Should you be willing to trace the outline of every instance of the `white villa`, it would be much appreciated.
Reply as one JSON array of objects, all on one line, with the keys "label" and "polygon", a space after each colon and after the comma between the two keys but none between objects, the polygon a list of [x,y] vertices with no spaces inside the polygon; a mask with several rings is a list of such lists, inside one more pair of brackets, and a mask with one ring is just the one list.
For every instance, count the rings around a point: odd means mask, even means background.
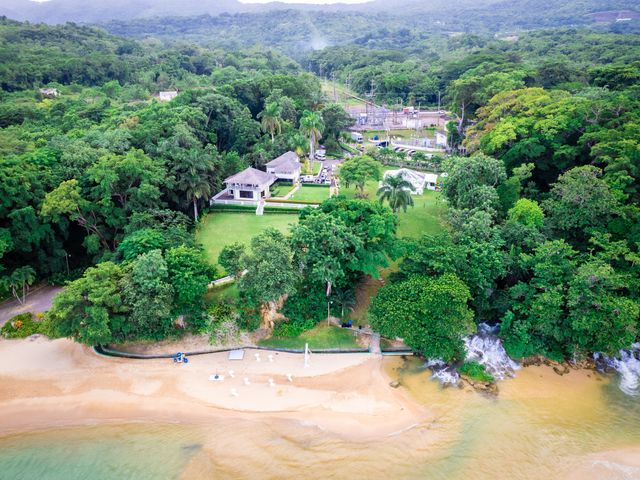
[{"label": "white villa", "polygon": [[274,174],[266,172],[250,167],[242,171],[225,179],[226,189],[214,198],[253,201],[258,201],[270,197],[270,186],[278,179]]},{"label": "white villa", "polygon": [[405,168],[394,170],[385,171],[384,177],[401,175],[403,179],[410,183],[412,187],[411,193],[417,195],[422,195],[425,189],[430,190],[436,190],[438,175],[430,173],[419,172],[417,171]]},{"label": "white villa", "polygon": [[300,159],[294,152],[289,151],[266,164],[266,169],[267,173],[274,175],[277,179],[290,181],[296,184],[299,180],[301,171]]}]

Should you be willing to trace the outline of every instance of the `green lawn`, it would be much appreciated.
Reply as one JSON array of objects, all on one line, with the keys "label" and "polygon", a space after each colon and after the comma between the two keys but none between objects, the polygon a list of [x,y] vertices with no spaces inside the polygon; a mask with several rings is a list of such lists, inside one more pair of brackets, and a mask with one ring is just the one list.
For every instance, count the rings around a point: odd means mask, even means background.
[{"label": "green lawn", "polygon": [[406,212],[400,212],[399,217],[398,236],[403,237],[419,238],[422,234],[435,234],[443,229],[444,218],[446,211],[446,205],[442,196],[439,192],[426,190],[423,195],[413,197],[414,203],[414,207],[408,207]]},{"label": "green lawn", "polygon": [[[377,135],[379,140],[386,140],[387,136],[392,137],[399,137],[403,139],[409,139],[416,136],[416,129],[395,129],[388,132],[385,130],[372,130],[364,132],[363,133],[365,144],[369,143],[368,140],[373,138]],[[418,132],[418,136],[421,137],[432,135],[434,134],[435,130],[434,128],[424,128]]]},{"label": "green lawn", "polygon": [[[203,245],[209,261],[213,264],[217,264],[218,255],[224,246],[234,242],[241,242],[247,244],[256,235],[268,227],[273,227],[283,232],[287,231],[290,224],[298,223],[298,214],[272,214],[266,213],[261,217],[252,212],[213,212],[206,216],[199,225],[196,235],[196,240]],[[218,266],[219,274],[223,274],[222,268]]]},{"label": "green lawn", "polygon": [[299,336],[294,338],[282,337],[273,337],[261,340],[257,343],[264,347],[279,348],[304,349],[305,343],[308,343],[311,350],[318,349],[351,349],[362,348],[358,343],[355,335],[352,331],[333,326],[327,326],[326,322],[322,322],[311,330],[304,332]]},{"label": "green lawn", "polygon": [[272,198],[273,197],[283,197],[289,193],[294,187],[292,184],[275,183],[270,189]]},{"label": "green lawn", "polygon": [[[365,185],[364,192],[367,199],[372,200],[376,200],[376,193],[379,187],[379,182],[374,180],[370,180]],[[343,186],[340,187],[340,193],[349,199],[354,199],[359,192],[353,184],[347,188]]]},{"label": "green lawn", "polygon": [[325,200],[329,198],[329,186],[314,186],[302,185],[299,190],[294,193],[290,200],[294,200],[306,202],[312,202],[321,203]]},{"label": "green lawn", "polygon": [[[443,227],[443,221],[446,211],[446,205],[440,193],[433,191],[426,190],[422,196],[412,196],[414,203],[414,207],[408,207],[407,212],[399,211],[399,225],[397,234],[401,237],[419,238],[423,233],[434,234],[440,231]],[[366,183],[364,191],[370,201],[377,201],[377,191],[379,187],[379,182],[373,180]],[[356,198],[357,189],[353,185],[348,188],[341,188],[340,193],[348,198]],[[396,169],[394,168],[384,168],[382,175],[384,175],[384,171]]]},{"label": "green lawn", "polygon": [[309,165],[309,160],[307,160],[304,164],[301,170],[301,175],[318,175],[321,169],[322,165],[323,164],[319,161],[314,161],[311,165],[311,169],[307,168]]}]

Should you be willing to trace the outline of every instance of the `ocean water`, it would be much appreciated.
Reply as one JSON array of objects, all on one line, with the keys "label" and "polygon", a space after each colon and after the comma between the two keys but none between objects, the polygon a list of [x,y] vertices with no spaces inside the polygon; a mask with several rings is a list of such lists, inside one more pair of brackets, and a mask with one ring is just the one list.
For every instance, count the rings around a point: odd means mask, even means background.
[{"label": "ocean water", "polygon": [[188,462],[202,447],[202,435],[191,427],[175,425],[128,424],[111,426],[91,426],[48,430],[39,432],[8,436],[0,439],[0,478],[8,480],[101,480],[124,479],[157,480],[178,478]]},{"label": "ocean water", "polygon": [[602,452],[640,446],[640,398],[623,394],[614,379],[602,376],[571,373],[563,378],[538,369],[519,369],[515,378],[501,382],[499,398],[485,397],[469,390],[443,389],[418,359],[385,359],[385,368],[391,376],[399,379],[405,392],[436,414],[431,419],[403,432],[370,441],[348,441],[308,423],[258,415],[245,419],[223,417],[213,418],[205,425],[163,425],[135,424],[55,429],[0,438],[0,478],[37,480],[168,479],[280,479],[284,478],[367,479],[540,479],[569,478],[572,473],[586,471],[590,476],[579,475],[570,478],[640,479],[640,467],[623,465],[609,458],[592,457]]}]

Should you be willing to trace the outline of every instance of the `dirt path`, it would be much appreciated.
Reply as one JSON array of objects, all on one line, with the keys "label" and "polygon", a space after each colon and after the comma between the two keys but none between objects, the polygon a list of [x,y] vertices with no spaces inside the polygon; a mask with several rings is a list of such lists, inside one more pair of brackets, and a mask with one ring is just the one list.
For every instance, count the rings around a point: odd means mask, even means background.
[{"label": "dirt path", "polygon": [[42,285],[33,288],[27,296],[25,305],[20,304],[15,298],[4,302],[0,305],[0,326],[4,325],[5,322],[14,316],[22,313],[29,312],[36,314],[43,312],[51,308],[53,297],[62,290],[62,287],[56,287],[48,285]]}]

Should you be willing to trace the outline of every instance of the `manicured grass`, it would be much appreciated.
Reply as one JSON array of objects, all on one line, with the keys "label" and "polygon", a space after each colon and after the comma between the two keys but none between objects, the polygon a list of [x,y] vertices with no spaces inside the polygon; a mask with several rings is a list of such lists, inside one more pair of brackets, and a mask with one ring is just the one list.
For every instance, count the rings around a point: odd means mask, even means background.
[{"label": "manicured grass", "polygon": [[282,337],[273,337],[261,340],[257,343],[261,346],[275,348],[304,349],[305,343],[308,343],[311,350],[326,349],[350,349],[363,348],[358,344],[356,335],[350,330],[332,326],[328,326],[323,322],[311,330],[304,332],[299,336],[294,338]]},{"label": "manicured grass", "polygon": [[408,207],[406,212],[399,212],[399,222],[397,236],[404,237],[418,238],[425,234],[435,234],[441,231],[444,227],[444,218],[446,211],[446,205],[442,196],[439,192],[431,191],[426,190],[423,195],[413,197],[414,203],[414,207]]},{"label": "manicured grass", "polygon": [[[416,136],[416,129],[398,129],[394,130],[390,130],[388,133],[386,130],[373,130],[362,132],[366,143],[370,143],[366,140],[372,139],[377,135],[379,140],[387,140],[387,134],[390,138],[397,137],[404,139],[409,139]],[[424,128],[418,132],[418,136],[421,137],[431,135],[435,132],[435,128]]]},{"label": "manicured grass", "polygon": [[[444,228],[444,217],[446,213],[446,205],[440,193],[438,192],[426,190],[421,196],[413,196],[414,203],[414,207],[408,207],[406,212],[400,211],[398,215],[399,219],[399,223],[397,235],[403,237],[419,238],[423,234],[435,234]],[[379,187],[379,182],[373,180],[366,183],[364,191],[368,200],[373,201],[377,201],[377,191]],[[348,188],[341,188],[340,193],[350,199],[356,198],[357,189],[353,185]],[[384,168],[381,178],[383,177],[384,171],[396,169],[394,168]]]},{"label": "manicured grass", "polygon": [[294,187],[292,184],[275,183],[271,188],[271,196],[274,197],[283,197],[289,193]]},{"label": "manicured grass", "polygon": [[329,186],[314,186],[302,185],[299,190],[294,193],[290,200],[294,200],[306,202],[314,202],[321,203],[329,198]]},{"label": "manicured grass", "polygon": [[[298,223],[298,216],[294,214],[272,214],[266,213],[262,216],[258,216],[254,213],[234,212],[214,212],[209,214],[201,221],[196,234],[196,240],[203,245],[207,256],[211,264],[217,264],[218,256],[221,250],[230,243],[239,242],[248,244],[252,238],[268,227],[272,227],[284,232],[288,231],[289,225]],[[223,269],[219,266],[217,271],[220,275],[224,274]]]}]

